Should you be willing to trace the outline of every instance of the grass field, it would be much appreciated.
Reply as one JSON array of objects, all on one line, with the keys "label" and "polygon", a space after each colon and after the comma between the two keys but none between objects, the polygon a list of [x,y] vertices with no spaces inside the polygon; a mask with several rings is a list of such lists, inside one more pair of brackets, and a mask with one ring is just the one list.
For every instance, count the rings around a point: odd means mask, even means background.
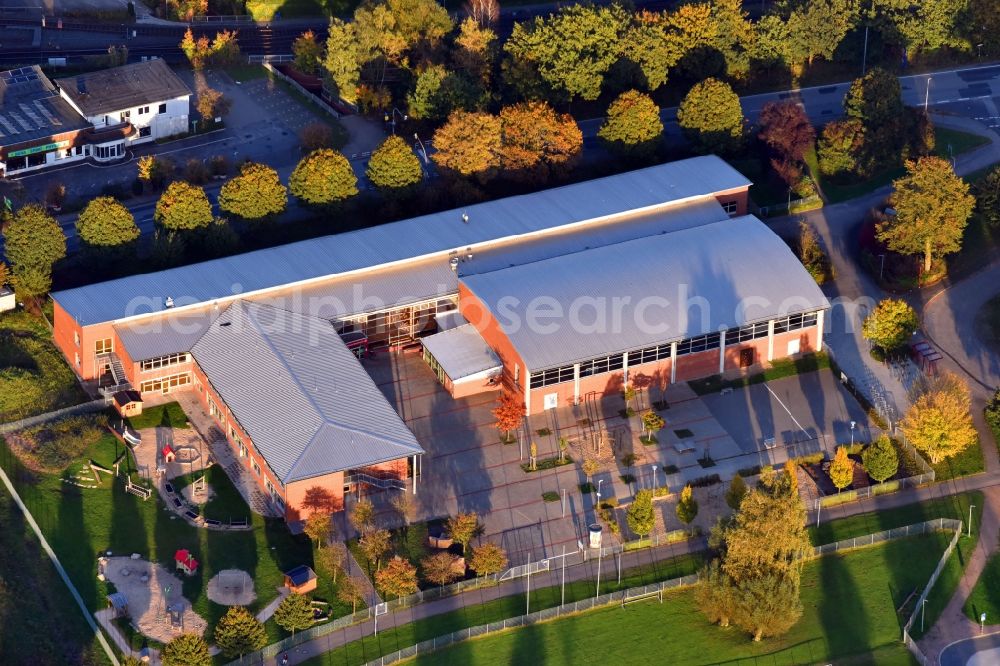
[{"label": "grass field", "polygon": [[979,473],[985,471],[985,464],[980,441],[974,444],[958,454],[931,466],[935,471],[938,482]]},{"label": "grass field", "polygon": [[[122,444],[111,435],[106,435],[92,445],[79,460],[70,465],[60,474],[39,474],[23,468],[4,441],[0,446],[0,463],[11,477],[89,607],[94,610],[104,607],[108,586],[96,579],[98,553],[109,550],[115,553],[140,553],[143,557],[161,562],[173,571],[172,553],[179,548],[190,548],[202,564],[197,574],[184,580],[183,591],[197,612],[209,621],[210,630],[226,609],[207,600],[205,589],[208,580],[221,569],[238,568],[248,571],[253,577],[258,598],[251,607],[255,612],[276,596],[276,588],[282,584],[282,572],[300,564],[312,564],[312,546],[304,536],[292,536],[281,519],[267,520],[251,513],[245,505],[240,507],[239,516],[252,516],[253,531],[225,532],[194,528],[167,509],[155,492],[147,502],[126,493],[122,483],[105,477],[97,489],[84,489],[64,482],[90,458],[108,467],[122,450]],[[322,575],[315,597],[330,601],[334,615],[342,615],[352,610],[336,601],[334,586]],[[215,480],[227,504],[242,502],[224,476]],[[274,641],[286,634],[269,621],[269,636]],[[161,411],[160,417],[171,412],[169,407]],[[155,418],[154,409],[146,413]]]},{"label": "grass field", "polygon": [[65,585],[51,564],[17,506],[4,488],[0,491],[0,575],[0,664],[110,664]]},{"label": "grass field", "polygon": [[[705,621],[695,607],[691,589],[668,593],[661,604],[653,601],[603,609],[455,645],[448,649],[418,657],[414,663],[463,665],[513,663],[577,664],[628,651],[628,663],[706,664],[766,657],[764,661],[748,661],[740,663],[792,664],[812,663],[903,664],[914,663],[899,642],[900,623],[894,610],[930,576],[949,538],[945,533],[935,533],[811,561],[804,566],[802,581],[803,617],[787,636],[754,644],[747,635],[734,628],[722,629]],[[473,616],[463,623],[437,618],[437,634],[409,631],[403,636],[386,633],[355,642],[306,663],[312,664],[354,665],[430,637],[499,618],[496,614],[469,608],[464,614]]]},{"label": "grass field", "polygon": [[136,430],[162,426],[178,428],[185,428],[189,427],[188,419],[181,406],[175,402],[170,402],[145,409],[141,415],[128,419],[129,425]]},{"label": "grass field", "polygon": [[712,376],[704,379],[692,380],[687,383],[699,396],[714,393],[726,388],[740,388],[754,384],[767,382],[801,374],[827,369],[831,367],[829,355],[822,351],[793,359],[776,359],[771,366],[762,372],[744,377],[727,380],[718,375]]},{"label": "grass field", "polygon": [[[824,180],[821,186],[829,203],[836,203],[862,196],[890,183],[905,173],[905,169],[901,166],[896,168],[883,170],[860,182],[840,183]],[[988,139],[978,135],[942,127],[935,127],[935,149],[932,154],[946,158],[957,156],[974,149],[988,142]]]},{"label": "grass field", "polygon": [[972,620],[979,622],[980,613],[985,612],[987,616],[987,623],[996,624],[1000,619],[1000,554],[994,553],[988,560],[985,568],[972,591],[963,609],[964,613]]},{"label": "grass field", "polygon": [[79,386],[72,371],[51,341],[51,332],[45,321],[22,310],[16,310],[0,315],[0,422],[11,421],[87,401],[87,397]]}]

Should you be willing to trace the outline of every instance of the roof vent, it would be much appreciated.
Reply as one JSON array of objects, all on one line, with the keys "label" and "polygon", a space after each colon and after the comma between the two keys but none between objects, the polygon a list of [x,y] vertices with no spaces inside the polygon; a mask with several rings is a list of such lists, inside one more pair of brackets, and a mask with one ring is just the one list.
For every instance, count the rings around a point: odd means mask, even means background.
[{"label": "roof vent", "polygon": [[462,217],[462,222],[468,224],[469,222],[469,216],[467,212],[463,212]]},{"label": "roof vent", "polygon": [[473,253],[471,247],[470,247],[466,249],[466,260],[470,262],[473,258]]},{"label": "roof vent", "polygon": [[456,273],[459,265],[459,259],[456,257],[452,257],[449,262],[449,264],[451,268]]},{"label": "roof vent", "polygon": [[168,296],[165,300],[165,307],[168,308],[173,308],[174,306],[174,301],[172,297]]},{"label": "roof vent", "polygon": [[227,321],[226,322],[222,322],[218,325],[221,327],[227,327],[231,326],[231,322]]}]

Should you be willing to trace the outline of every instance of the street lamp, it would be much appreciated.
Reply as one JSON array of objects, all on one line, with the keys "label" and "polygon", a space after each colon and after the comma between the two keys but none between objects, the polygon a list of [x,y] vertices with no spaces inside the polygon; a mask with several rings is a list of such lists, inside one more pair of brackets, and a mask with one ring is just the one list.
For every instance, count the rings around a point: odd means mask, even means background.
[{"label": "street lamp", "polygon": [[929,94],[929,90],[930,84],[932,80],[932,77],[928,76],[926,80],[925,94],[924,109],[925,115],[928,110]]},{"label": "street lamp", "polygon": [[854,433],[856,426],[856,421],[851,421],[850,423],[851,435],[851,444],[853,448],[854,440]]},{"label": "street lamp", "polygon": [[968,537],[971,537],[971,533],[972,517],[973,509],[977,506],[973,504],[969,508],[969,516],[967,534]]},{"label": "street lamp", "polygon": [[400,111],[396,107],[392,107],[391,111],[384,114],[384,121],[391,124],[392,134],[395,135],[396,122],[396,117],[398,114],[402,121],[408,120],[408,116]]},{"label": "street lamp", "polygon": [[924,630],[924,623],[925,609],[927,600],[926,598],[922,600],[921,613],[921,634]]},{"label": "street lamp", "polygon": [[654,486],[654,491],[657,487],[657,478],[656,474],[657,466],[656,464],[652,465],[653,476]]},{"label": "street lamp", "polygon": [[886,256],[884,253],[879,255],[880,257],[880,281],[884,280],[883,279],[884,264],[885,256]]},{"label": "street lamp", "polygon": [[601,486],[603,482],[603,479],[599,479],[598,482],[597,494],[598,502],[599,503],[601,495]]},{"label": "street lamp", "polygon": [[977,44],[978,54],[979,59],[983,58],[982,57],[982,49],[984,45],[985,44],[981,42]]},{"label": "street lamp", "polygon": [[420,148],[424,161],[425,165],[429,164],[427,153],[425,148],[417,133],[414,133],[414,138],[417,142],[419,144]]}]

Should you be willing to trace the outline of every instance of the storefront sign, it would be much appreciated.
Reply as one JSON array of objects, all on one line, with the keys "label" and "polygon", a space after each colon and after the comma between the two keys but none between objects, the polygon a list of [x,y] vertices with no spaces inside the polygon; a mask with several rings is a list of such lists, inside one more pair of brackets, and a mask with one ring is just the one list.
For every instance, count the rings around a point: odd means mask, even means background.
[{"label": "storefront sign", "polygon": [[70,141],[59,141],[59,142],[36,146],[26,149],[15,151],[8,153],[8,158],[20,157],[54,150],[67,147],[70,145]]}]

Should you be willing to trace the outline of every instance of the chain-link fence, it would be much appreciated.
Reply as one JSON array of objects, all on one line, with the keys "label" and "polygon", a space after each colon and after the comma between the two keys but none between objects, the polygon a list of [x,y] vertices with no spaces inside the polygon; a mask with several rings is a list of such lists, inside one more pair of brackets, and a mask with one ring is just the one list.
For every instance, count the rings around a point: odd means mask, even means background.
[{"label": "chain-link fence", "polygon": [[954,529],[961,529],[962,521],[953,519],[939,518],[919,523],[852,538],[842,540],[835,543],[821,545],[814,548],[812,556],[817,557],[840,551],[869,546],[889,541],[936,531],[942,531]]},{"label": "chain-link fence", "polygon": [[963,521],[955,519],[939,519],[942,525],[941,529],[955,529],[954,534],[948,546],[945,550],[929,580],[915,604],[909,618],[904,626],[902,639],[904,643],[919,663],[923,665],[930,663],[929,659],[924,655],[914,640],[910,637],[909,632],[916,618],[934,585],[938,579],[943,569],[954,550],[961,535],[963,527]]}]

